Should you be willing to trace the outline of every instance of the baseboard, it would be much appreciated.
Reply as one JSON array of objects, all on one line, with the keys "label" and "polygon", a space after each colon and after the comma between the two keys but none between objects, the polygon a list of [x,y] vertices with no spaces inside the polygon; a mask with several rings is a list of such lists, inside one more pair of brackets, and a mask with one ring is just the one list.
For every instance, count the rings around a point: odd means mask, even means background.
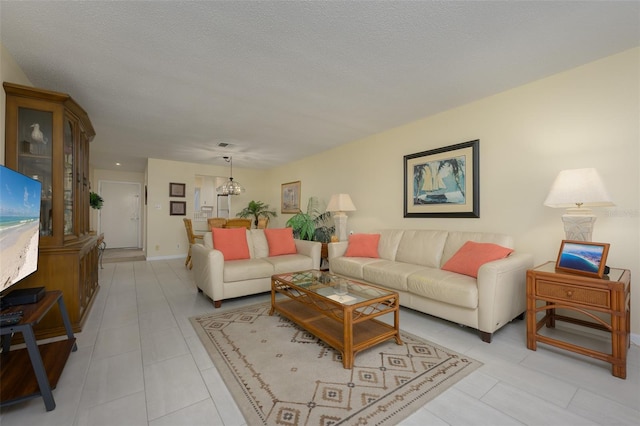
[{"label": "baseboard", "polygon": [[146,261],[163,260],[184,259],[185,259],[185,255],[184,254],[182,255],[176,255],[160,256],[156,256],[150,257],[148,255]]}]

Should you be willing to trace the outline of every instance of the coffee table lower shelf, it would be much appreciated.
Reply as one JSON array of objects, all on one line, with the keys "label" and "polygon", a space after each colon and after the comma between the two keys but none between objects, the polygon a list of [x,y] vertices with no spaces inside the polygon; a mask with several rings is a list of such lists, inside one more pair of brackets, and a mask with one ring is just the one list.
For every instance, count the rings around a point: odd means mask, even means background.
[{"label": "coffee table lower shelf", "polygon": [[389,339],[395,338],[397,344],[402,344],[399,334],[399,330],[390,325],[373,318],[351,324],[351,333],[352,342],[349,342],[349,333],[345,329],[344,323],[331,318],[322,313],[312,309],[307,305],[294,300],[283,300],[274,302],[272,309],[293,322],[302,327],[337,350],[342,354],[344,368],[352,368],[355,354]]}]

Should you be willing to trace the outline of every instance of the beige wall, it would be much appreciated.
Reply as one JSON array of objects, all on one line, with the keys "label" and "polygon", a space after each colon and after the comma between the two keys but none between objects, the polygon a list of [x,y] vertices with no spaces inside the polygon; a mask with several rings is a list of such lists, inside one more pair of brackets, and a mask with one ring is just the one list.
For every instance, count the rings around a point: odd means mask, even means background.
[{"label": "beige wall", "polygon": [[[532,253],[537,264],[556,259],[560,243],[564,236],[561,220],[563,209],[550,209],[542,204],[559,170],[592,166],[598,169],[615,203],[616,207],[593,209],[597,216],[593,240],[612,244],[607,265],[630,269],[633,277],[640,273],[640,180],[638,168],[640,161],[640,48],[636,48],[524,86],[369,137],[273,170],[273,181],[266,202],[279,203],[279,183],[301,179],[303,206],[312,194],[327,201],[332,193],[345,192],[350,194],[358,211],[349,213],[349,228],[357,232],[365,232],[383,228],[414,228],[472,230],[509,233],[515,237],[517,249]],[[403,155],[480,138],[480,219],[403,218]],[[640,309],[632,309],[632,332],[640,343]],[[640,307],[640,290],[633,288],[631,306]],[[282,226],[287,217],[279,217],[274,226]]]},{"label": "beige wall", "polygon": [[[216,165],[189,163],[156,159],[149,159],[147,167],[148,180],[147,223],[147,256],[150,260],[165,258],[184,257],[187,251],[187,239],[183,221],[185,217],[192,217],[194,208],[194,192],[196,175],[215,176],[228,176],[230,171],[229,166],[221,160],[216,160]],[[273,181],[269,178],[271,172],[262,170],[252,170],[233,167],[234,180],[240,183],[248,189],[247,193],[232,197],[230,216],[234,216],[252,200],[265,200],[262,196]],[[170,216],[169,211],[170,201],[186,201],[187,205],[186,216]],[[186,184],[186,198],[169,197],[169,186],[170,182]]]}]

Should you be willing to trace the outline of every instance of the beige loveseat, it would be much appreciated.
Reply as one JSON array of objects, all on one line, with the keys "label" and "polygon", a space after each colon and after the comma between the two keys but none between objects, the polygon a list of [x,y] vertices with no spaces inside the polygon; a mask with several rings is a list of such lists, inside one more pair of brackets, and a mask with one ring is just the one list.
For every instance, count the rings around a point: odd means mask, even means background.
[{"label": "beige loveseat", "polygon": [[203,244],[192,244],[193,276],[198,289],[211,298],[216,308],[221,307],[222,300],[269,291],[271,282],[271,275],[311,269],[319,269],[321,252],[321,243],[301,240],[294,240],[297,253],[270,257],[268,243],[263,229],[252,229],[246,231],[246,235],[250,258],[246,259],[225,261],[222,252],[214,249],[212,236],[211,232],[204,233]]},{"label": "beige loveseat", "polygon": [[490,343],[493,332],[517,317],[523,318],[526,307],[526,271],[533,266],[533,257],[528,254],[513,252],[508,257],[486,263],[478,269],[477,278],[440,269],[467,241],[482,243],[492,243],[513,249],[513,240],[510,236],[492,233],[452,232],[437,230],[384,230],[379,233],[378,258],[358,257],[344,257],[348,242],[329,243],[328,250],[330,269],[332,273],[391,289],[399,293],[401,305],[447,320],[477,329],[483,341]]}]

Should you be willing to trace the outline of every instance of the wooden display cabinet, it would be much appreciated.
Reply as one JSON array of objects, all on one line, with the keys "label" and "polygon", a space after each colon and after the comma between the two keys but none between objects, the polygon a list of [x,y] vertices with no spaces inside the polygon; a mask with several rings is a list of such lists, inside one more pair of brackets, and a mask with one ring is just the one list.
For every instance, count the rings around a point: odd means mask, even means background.
[{"label": "wooden display cabinet", "polygon": [[[38,287],[43,286],[48,290],[61,290],[67,307],[74,332],[80,332],[98,287],[98,247],[100,238],[89,234],[89,144],[96,134],[87,114],[69,95],[5,82],[3,86],[6,94],[5,165],[42,182],[39,255],[38,270],[20,282],[15,288]],[[55,307],[35,328],[38,339],[66,334],[60,311]]]}]

